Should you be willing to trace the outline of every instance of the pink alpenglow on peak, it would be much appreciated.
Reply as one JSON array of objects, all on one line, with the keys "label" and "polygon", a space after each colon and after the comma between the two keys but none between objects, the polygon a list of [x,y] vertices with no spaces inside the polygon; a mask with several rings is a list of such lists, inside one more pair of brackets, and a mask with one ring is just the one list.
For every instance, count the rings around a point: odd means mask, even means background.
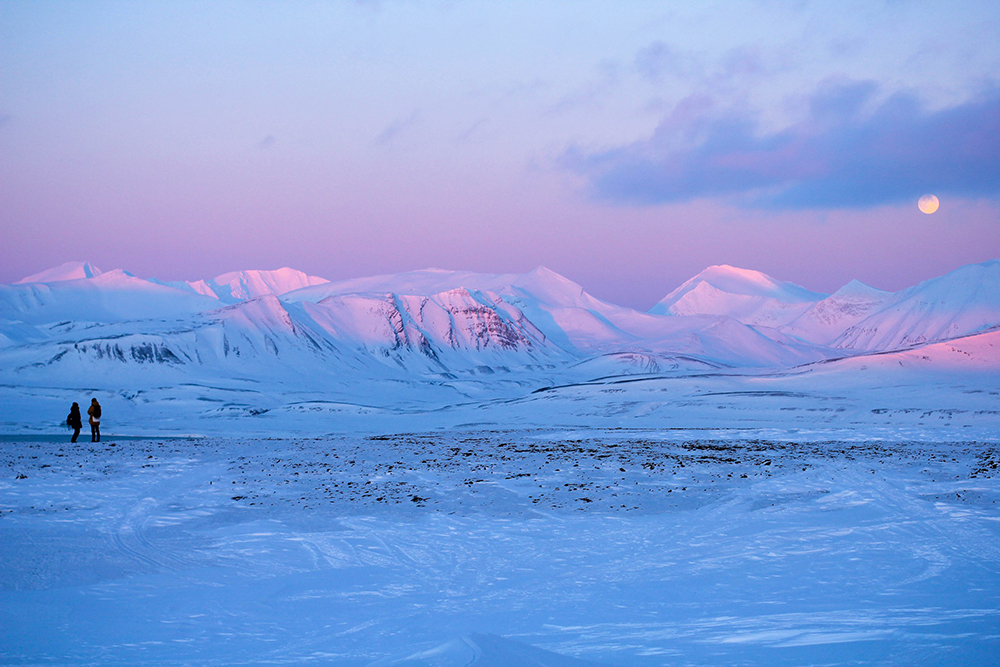
[{"label": "pink alpenglow on peak", "polygon": [[102,271],[88,262],[82,261],[71,261],[26,277],[19,280],[14,284],[44,283],[93,278],[102,274]]},{"label": "pink alpenglow on peak", "polygon": [[810,291],[793,283],[777,280],[761,272],[724,265],[710,266],[670,293],[650,310],[650,314],[679,316],[694,315],[722,315],[731,317],[745,324],[776,327],[789,323],[827,295]]},{"label": "pink alpenglow on peak", "polygon": [[509,293],[514,289],[535,296],[548,303],[558,302],[562,304],[575,303],[581,299],[593,300],[581,286],[559,274],[544,267],[538,267],[530,272],[523,274],[491,274],[430,268],[403,273],[371,276],[327,283],[314,289],[307,289],[288,295],[287,300],[316,302],[333,295],[358,294],[382,294],[391,293],[422,296],[431,296],[459,288],[500,293]]},{"label": "pink alpenglow on peak", "polygon": [[136,277],[119,268],[84,279],[68,279],[0,286],[0,319],[10,319],[37,325],[65,322],[118,322],[192,315],[218,307],[218,300],[187,292]]},{"label": "pink alpenglow on peak", "polygon": [[[205,281],[207,287],[221,300],[230,302],[247,300],[267,295],[279,296],[288,292],[307,287],[327,283],[326,279],[309,275],[294,269],[285,267],[275,270],[247,270],[222,274],[209,281]],[[191,284],[192,289],[199,291],[195,284]]]},{"label": "pink alpenglow on peak", "polygon": [[523,353],[526,363],[535,351],[545,354],[555,353],[546,349],[546,337],[515,307],[505,302],[496,294],[457,288],[429,296],[367,293],[332,295],[317,303],[302,301],[304,310],[317,324],[338,340],[352,340],[369,347],[397,353],[402,350],[418,350],[434,358],[450,350],[475,351],[489,356],[498,353]]}]

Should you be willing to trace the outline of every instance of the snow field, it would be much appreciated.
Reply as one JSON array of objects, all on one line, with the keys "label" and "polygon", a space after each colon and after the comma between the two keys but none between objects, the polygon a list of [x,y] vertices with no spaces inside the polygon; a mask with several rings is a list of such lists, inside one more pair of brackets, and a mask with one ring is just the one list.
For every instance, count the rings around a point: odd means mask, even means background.
[{"label": "snow field", "polygon": [[[995,442],[835,441],[684,431],[550,428],[293,439],[155,439],[92,443],[14,442],[0,445],[0,664],[247,664],[388,665],[532,664],[687,665],[990,664],[1000,642],[1000,449]],[[535,659],[530,645],[558,655]]]}]

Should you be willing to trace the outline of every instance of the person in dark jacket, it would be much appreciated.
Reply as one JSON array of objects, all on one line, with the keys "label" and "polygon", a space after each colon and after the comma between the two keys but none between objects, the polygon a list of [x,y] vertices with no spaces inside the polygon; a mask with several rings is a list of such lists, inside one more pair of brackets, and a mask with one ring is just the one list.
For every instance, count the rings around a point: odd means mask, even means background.
[{"label": "person in dark jacket", "polygon": [[92,442],[100,442],[100,429],[99,429],[102,411],[99,403],[96,398],[92,398],[91,406],[88,408],[89,422],[91,426],[92,436]]},{"label": "person in dark jacket", "polygon": [[67,418],[67,425],[74,431],[72,437],[71,442],[76,443],[82,427],[82,419],[79,404],[75,402],[71,405],[71,410]]}]

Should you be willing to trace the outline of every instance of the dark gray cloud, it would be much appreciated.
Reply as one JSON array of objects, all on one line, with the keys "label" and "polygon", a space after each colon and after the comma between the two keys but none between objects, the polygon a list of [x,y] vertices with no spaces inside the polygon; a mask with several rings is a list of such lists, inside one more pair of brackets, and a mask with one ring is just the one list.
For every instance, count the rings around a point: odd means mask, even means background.
[{"label": "dark gray cloud", "polygon": [[708,98],[689,98],[676,107],[647,140],[609,150],[589,152],[576,148],[565,153],[563,165],[585,176],[597,197],[620,203],[656,204],[714,197],[733,198],[744,206],[799,209],[860,208],[901,201],[927,192],[976,197],[1000,195],[1000,90],[994,89],[958,106],[930,111],[913,94],[896,94],[876,104],[878,86],[871,82],[826,84],[809,97],[805,119],[781,131],[763,134],[756,116],[747,110],[719,113]]}]

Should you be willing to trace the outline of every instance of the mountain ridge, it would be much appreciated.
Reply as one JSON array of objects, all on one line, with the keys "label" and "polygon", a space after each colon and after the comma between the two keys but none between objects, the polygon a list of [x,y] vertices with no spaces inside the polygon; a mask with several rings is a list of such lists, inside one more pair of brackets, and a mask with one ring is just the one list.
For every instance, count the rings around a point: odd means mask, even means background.
[{"label": "mountain ridge", "polygon": [[[596,299],[577,283],[541,265],[524,274],[492,274],[434,269],[332,281],[289,268],[228,272],[207,280],[169,282],[139,278],[124,270],[101,271],[88,262],[71,262],[34,274],[13,285],[0,286],[0,318],[5,322],[0,340],[5,347],[45,337],[44,327],[60,321],[120,323],[129,320],[183,317],[270,296],[284,308],[293,307],[334,340],[349,330],[352,341],[363,348],[384,337],[385,318],[400,320],[398,335],[409,332],[423,349],[454,349],[458,339],[479,352],[493,354],[508,340],[519,340],[519,345],[552,347],[577,358],[596,354],[691,355],[727,365],[791,365],[841,355],[884,351],[972,334],[1000,323],[1000,259],[966,266],[899,292],[884,292],[854,279],[829,296],[759,272],[725,265],[710,266],[681,285],[646,313]],[[491,330],[498,338],[481,337]]]}]

